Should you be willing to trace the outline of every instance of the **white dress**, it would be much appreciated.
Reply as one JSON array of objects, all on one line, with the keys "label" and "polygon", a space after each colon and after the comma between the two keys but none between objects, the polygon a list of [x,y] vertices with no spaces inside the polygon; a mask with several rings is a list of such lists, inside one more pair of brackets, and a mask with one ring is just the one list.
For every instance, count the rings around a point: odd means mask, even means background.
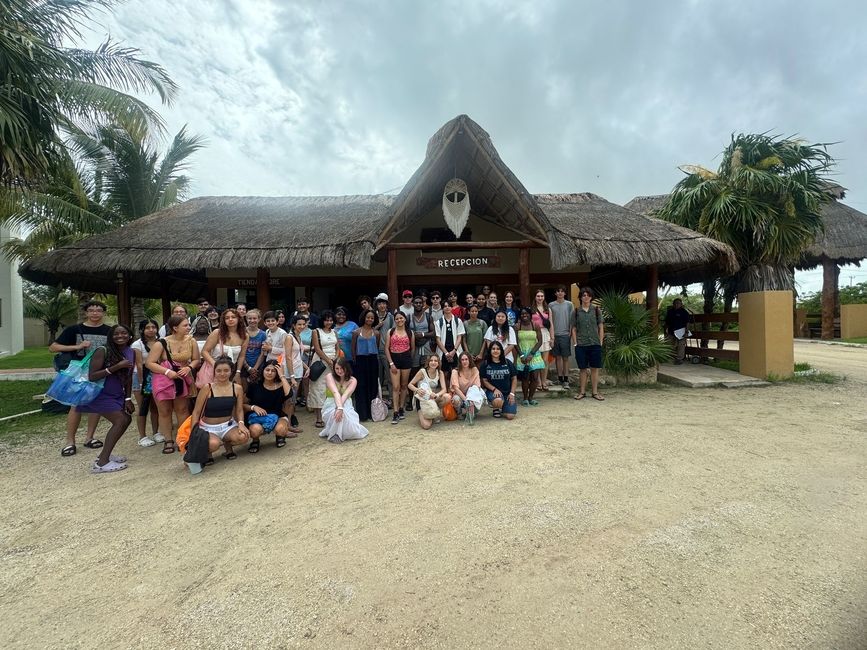
[{"label": "white dress", "polygon": [[369,435],[368,429],[362,425],[353,405],[352,399],[346,400],[343,405],[343,416],[340,422],[337,422],[335,416],[337,412],[334,398],[329,395],[325,401],[322,411],[322,416],[325,426],[320,432],[319,436],[326,439],[330,442],[338,443],[347,440],[363,439]]},{"label": "white dress", "polygon": [[[307,403],[310,408],[321,408],[325,405],[326,382],[327,376],[332,372],[326,365],[326,370],[322,373],[316,381],[311,381],[307,399]],[[334,329],[327,333],[321,329],[317,329],[320,346],[323,352],[328,358],[333,360],[337,358],[337,351],[338,339]],[[318,358],[314,355],[313,364]]]}]

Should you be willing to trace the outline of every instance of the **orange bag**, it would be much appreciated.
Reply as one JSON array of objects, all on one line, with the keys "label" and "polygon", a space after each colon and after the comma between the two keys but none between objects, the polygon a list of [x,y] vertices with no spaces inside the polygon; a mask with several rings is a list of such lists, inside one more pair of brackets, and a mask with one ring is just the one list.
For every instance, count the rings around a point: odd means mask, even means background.
[{"label": "orange bag", "polygon": [[457,420],[458,416],[456,411],[454,407],[451,402],[447,402],[442,408],[443,419],[447,421],[452,421]]},{"label": "orange bag", "polygon": [[178,427],[176,439],[176,445],[179,451],[183,454],[186,450],[186,446],[189,440],[191,432],[192,424],[191,420],[193,419],[189,415]]}]

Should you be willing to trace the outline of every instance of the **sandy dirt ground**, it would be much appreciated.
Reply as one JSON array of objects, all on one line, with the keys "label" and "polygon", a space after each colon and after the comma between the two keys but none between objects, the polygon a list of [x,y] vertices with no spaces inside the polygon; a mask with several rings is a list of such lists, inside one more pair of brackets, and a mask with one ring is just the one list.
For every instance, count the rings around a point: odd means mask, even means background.
[{"label": "sandy dirt ground", "polygon": [[746,389],[610,389],[607,402],[550,399],[510,423],[482,416],[472,429],[456,422],[424,432],[410,419],[399,425],[375,424],[368,440],[336,446],[319,441],[307,415],[303,435],[278,451],[269,440],[258,455],[219,462],[197,478],[187,475],[179,458],[136,447],[134,433],[122,440],[119,451],[130,456],[130,469],[114,475],[92,476],[85,471],[94,453],[60,459],[61,433],[44,442],[0,452],[5,514],[0,521],[0,645],[4,648],[555,648],[867,648],[867,351],[811,345],[796,358],[849,376],[839,385],[783,385]]}]

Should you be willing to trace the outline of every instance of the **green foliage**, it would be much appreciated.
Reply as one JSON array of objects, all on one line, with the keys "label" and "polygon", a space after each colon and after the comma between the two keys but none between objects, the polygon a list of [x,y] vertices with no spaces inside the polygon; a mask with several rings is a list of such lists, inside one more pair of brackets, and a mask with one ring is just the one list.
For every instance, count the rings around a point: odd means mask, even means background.
[{"label": "green foliage", "polygon": [[0,358],[0,369],[21,369],[44,368],[52,368],[54,353],[50,352],[46,346],[26,348],[17,354],[7,356]]},{"label": "green foliage", "polygon": [[81,40],[84,29],[94,24],[93,14],[109,9],[116,3],[112,0],[0,0],[0,164],[0,186],[17,187],[40,181],[50,175],[64,155],[62,134],[106,122],[124,121],[141,127],[162,128],[160,117],[134,94],[156,92],[164,103],[169,103],[178,89],[162,66],[139,57],[139,51],[107,40],[94,51],[68,46]]},{"label": "green foliage", "polygon": [[34,396],[44,394],[51,382],[44,380],[27,380],[23,381],[0,381],[0,417],[5,417],[11,415],[39,409],[41,402],[33,399]]},{"label": "green foliage", "polygon": [[[843,286],[839,287],[839,294],[840,304],[867,304],[867,280],[850,286]],[[798,308],[808,309],[808,313],[816,313],[821,312],[821,291],[806,294],[798,300]]]},{"label": "green foliage", "polygon": [[656,216],[700,232],[729,245],[735,250],[741,268],[737,276],[740,290],[792,289],[792,276],[789,269],[823,229],[820,206],[831,199],[827,175],[834,163],[825,144],[807,144],[801,140],[760,134],[734,134],[716,173],[694,165],[681,167],[687,176],[676,185],[664,206],[657,212]]},{"label": "green foliage", "polygon": [[79,301],[75,295],[61,286],[42,286],[25,281],[24,286],[24,317],[37,319],[44,323],[49,331],[51,343],[56,338],[58,331],[64,327],[79,322]]},{"label": "green foliage", "polygon": [[644,306],[631,302],[626,291],[616,290],[606,290],[599,295],[599,304],[605,318],[605,339],[603,348],[604,364],[606,371],[616,376],[626,376],[637,375],[658,364],[668,361],[672,358],[672,348],[666,342],[660,339],[650,320],[650,313]]}]

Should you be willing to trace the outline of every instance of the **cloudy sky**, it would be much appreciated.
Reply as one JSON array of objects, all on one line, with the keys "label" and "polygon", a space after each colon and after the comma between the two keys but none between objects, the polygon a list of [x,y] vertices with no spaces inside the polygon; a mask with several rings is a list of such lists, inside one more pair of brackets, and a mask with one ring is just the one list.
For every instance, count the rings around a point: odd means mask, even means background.
[{"label": "cloudy sky", "polygon": [[[523,0],[312,2],[252,0],[173,1],[131,0],[103,18],[88,39],[92,45],[108,34],[164,65],[182,89],[173,106],[161,109],[173,134],[183,125],[208,138],[210,146],[195,158],[193,194],[264,195],[379,193],[398,190],[422,161],[427,140],[446,120],[465,112],[489,132],[504,161],[533,193],[591,191],[619,204],[637,195],[667,192],[679,179],[678,164],[695,163],[715,168],[732,132],[770,131],[818,142],[838,142],[829,149],[839,161],[836,179],[848,189],[847,203],[867,213],[867,37],[867,5],[860,0],[825,3],[794,1],[662,2]],[[821,272],[798,275],[804,290],[820,287]],[[842,282],[867,280],[867,268],[842,271]]]}]

